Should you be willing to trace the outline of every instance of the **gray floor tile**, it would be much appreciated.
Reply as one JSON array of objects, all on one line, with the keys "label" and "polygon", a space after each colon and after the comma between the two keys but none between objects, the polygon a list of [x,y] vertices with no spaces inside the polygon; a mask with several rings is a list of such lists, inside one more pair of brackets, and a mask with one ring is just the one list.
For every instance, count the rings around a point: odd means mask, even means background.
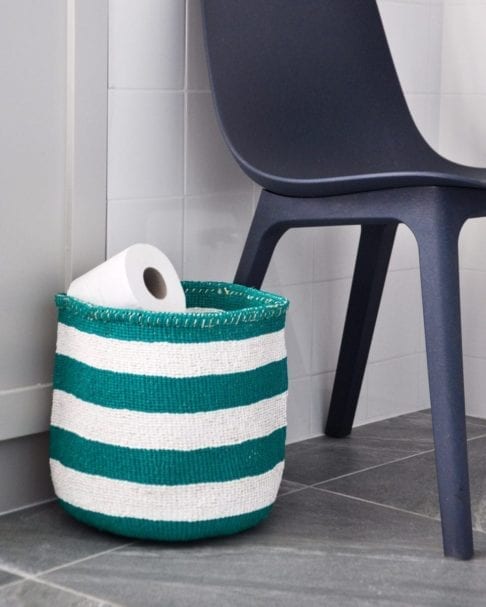
[{"label": "gray floor tile", "polygon": [[[467,415],[467,419],[468,431],[469,438],[479,435],[484,433],[484,430],[481,430],[475,426],[479,426],[486,427],[486,419],[481,418]],[[431,413],[430,409],[429,409],[418,412],[418,413],[426,416],[431,417]]]},{"label": "gray floor tile", "polygon": [[19,577],[9,572],[2,570],[0,570],[0,587],[4,585],[20,579]]},{"label": "gray floor tile", "polygon": [[[355,428],[349,437],[338,439],[319,437],[288,445],[286,452],[286,465],[284,475],[285,479],[306,484],[313,484],[317,483],[428,450],[433,448],[431,417],[427,412],[417,412]],[[483,435],[485,427],[468,420],[468,433],[470,437]]]},{"label": "gray floor tile", "polygon": [[468,416],[468,420],[477,425],[486,426],[486,419],[481,418],[472,416]]},{"label": "gray floor tile", "polygon": [[[426,453],[403,461],[390,464],[333,481],[326,482],[317,486],[325,489],[341,493],[423,514],[435,518],[439,518],[439,511],[434,458],[434,453]],[[474,525],[478,530],[486,531],[486,438],[478,438],[469,441],[469,457],[473,520]]]},{"label": "gray floor tile", "polygon": [[101,533],[79,523],[67,515],[55,502],[20,511],[0,517],[0,569],[3,563],[6,568],[10,567],[29,573],[35,573],[127,543],[126,539]]},{"label": "gray floor tile", "polygon": [[395,418],[391,424],[389,420],[356,428],[349,437],[336,439],[323,436],[292,444],[287,447],[284,479],[305,484],[312,484],[411,455],[431,448],[432,442],[430,422],[424,414]]},{"label": "gray floor tile", "polygon": [[33,581],[26,581],[19,584],[0,588],[0,607],[104,607],[109,605],[104,601],[84,597],[74,593]]},{"label": "gray floor tile", "polygon": [[[442,559],[440,542],[440,525],[435,521],[329,494],[317,489],[310,488],[280,497],[269,519],[253,530],[232,537],[186,544],[139,543],[51,572],[46,578],[67,587],[128,606],[182,605],[203,607],[234,606],[365,606],[478,605],[486,593],[485,562],[479,559],[468,564]],[[480,535],[480,547],[486,554],[486,536]]]},{"label": "gray floor tile", "polygon": [[[353,436],[381,437],[385,440],[411,442],[416,446],[419,451],[433,447],[432,423],[430,409],[427,409],[404,415],[361,426],[353,430]],[[473,438],[484,434],[484,428],[486,425],[486,420],[481,420],[478,418],[467,416],[466,421],[468,433],[468,438]]]},{"label": "gray floor tile", "polygon": [[283,479],[280,486],[278,493],[279,497],[288,493],[291,492],[302,489],[307,486],[300,483],[289,481],[285,479]]}]

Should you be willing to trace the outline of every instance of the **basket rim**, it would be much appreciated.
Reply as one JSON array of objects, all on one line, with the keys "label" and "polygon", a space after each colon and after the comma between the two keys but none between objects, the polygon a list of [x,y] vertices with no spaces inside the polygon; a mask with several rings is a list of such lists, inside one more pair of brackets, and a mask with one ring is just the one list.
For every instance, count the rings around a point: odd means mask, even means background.
[{"label": "basket rim", "polygon": [[210,328],[222,325],[235,325],[246,322],[256,322],[284,315],[289,307],[288,299],[280,295],[233,283],[217,281],[180,281],[186,293],[213,293],[217,295],[222,295],[243,297],[247,300],[248,306],[236,309],[206,312],[157,312],[133,309],[107,307],[97,305],[75,298],[64,293],[59,293],[54,297],[57,308],[93,321],[108,323],[125,323],[138,325],[164,327]]}]

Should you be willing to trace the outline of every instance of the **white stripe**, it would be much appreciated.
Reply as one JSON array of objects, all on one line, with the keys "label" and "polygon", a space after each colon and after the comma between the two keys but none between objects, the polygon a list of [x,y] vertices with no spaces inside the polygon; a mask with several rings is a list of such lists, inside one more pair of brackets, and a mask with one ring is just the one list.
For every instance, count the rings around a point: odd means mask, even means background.
[{"label": "white stripe", "polygon": [[145,449],[171,449],[184,451],[202,448],[237,444],[247,440],[263,437],[285,425],[286,421],[286,392],[250,405],[212,411],[187,414],[177,413],[151,413],[104,407],[81,400],[72,395],[60,390],[54,390],[51,424],[77,434],[87,439],[118,446]]},{"label": "white stripe", "polygon": [[271,505],[275,499],[283,472],[284,462],[282,461],[269,471],[263,474],[225,482],[178,485],[150,485],[112,479],[79,472],[65,466],[58,461],[50,459],[51,472],[55,490],[58,497],[70,504],[85,509],[116,517],[126,517],[168,521],[190,521],[209,520],[248,513]]},{"label": "white stripe", "polygon": [[174,377],[188,377],[225,374],[253,370],[263,365],[283,359],[286,355],[284,333],[284,329],[248,339],[213,342],[181,343],[130,341],[108,338],[80,331],[76,328],[58,323],[57,352],[99,369],[132,374]]}]

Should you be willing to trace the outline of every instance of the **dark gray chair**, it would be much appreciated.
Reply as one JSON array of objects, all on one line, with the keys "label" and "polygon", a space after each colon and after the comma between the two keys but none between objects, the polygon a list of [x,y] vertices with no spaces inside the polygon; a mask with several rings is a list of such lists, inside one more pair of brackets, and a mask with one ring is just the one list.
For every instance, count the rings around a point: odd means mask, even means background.
[{"label": "dark gray chair", "polygon": [[263,189],[234,281],[259,288],[278,240],[288,228],[360,223],[361,236],[326,430],[328,436],[341,437],[350,434],[397,226],[405,222],[416,236],[419,249],[427,357],[444,548],[445,555],[468,560],[473,554],[464,401],[458,267],[458,235],[466,219],[486,215],[486,170],[451,163],[432,150],[420,135],[409,112],[392,61],[375,0],[202,0],[208,62],[219,122],[228,146],[243,170]]}]

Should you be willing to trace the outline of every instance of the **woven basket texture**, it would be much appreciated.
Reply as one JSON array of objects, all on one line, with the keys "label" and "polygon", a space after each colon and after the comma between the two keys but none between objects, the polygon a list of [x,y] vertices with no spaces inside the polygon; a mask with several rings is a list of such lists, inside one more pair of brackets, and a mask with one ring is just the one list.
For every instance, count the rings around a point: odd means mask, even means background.
[{"label": "woven basket texture", "polygon": [[288,301],[283,297],[238,285],[216,282],[183,282],[188,307],[219,309],[208,312],[160,313],[95,306],[62,294],[55,296],[59,313],[50,437],[50,461],[53,484],[62,507],[78,520],[109,532],[139,538],[176,541],[237,533],[256,524],[268,515],[275,500],[283,473],[286,425],[287,369],[284,329]]}]

